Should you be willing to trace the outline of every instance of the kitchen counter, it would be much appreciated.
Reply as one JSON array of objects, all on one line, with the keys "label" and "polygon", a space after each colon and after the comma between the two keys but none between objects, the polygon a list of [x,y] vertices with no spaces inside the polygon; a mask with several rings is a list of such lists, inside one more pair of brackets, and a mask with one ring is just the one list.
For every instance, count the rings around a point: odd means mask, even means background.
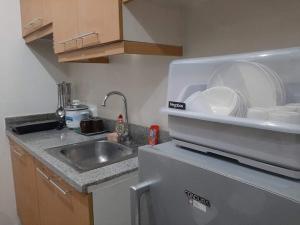
[{"label": "kitchen counter", "polygon": [[38,160],[39,160],[64,179],[70,185],[80,192],[87,192],[87,188],[92,185],[96,185],[120,176],[134,171],[138,169],[138,161],[137,157],[132,158],[100,168],[86,172],[80,173],[65,163],[50,155],[46,150],[50,148],[80,143],[93,140],[100,140],[105,138],[105,134],[98,135],[89,137],[78,134],[73,131],[68,129],[58,130],[52,130],[21,135],[16,134],[7,128],[6,133],[9,138],[21,146]]}]

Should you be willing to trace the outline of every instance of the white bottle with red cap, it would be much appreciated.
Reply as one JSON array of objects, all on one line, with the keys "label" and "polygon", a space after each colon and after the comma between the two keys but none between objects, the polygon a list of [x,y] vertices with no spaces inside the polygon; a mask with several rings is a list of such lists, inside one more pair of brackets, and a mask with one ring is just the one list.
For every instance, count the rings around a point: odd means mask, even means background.
[{"label": "white bottle with red cap", "polygon": [[121,113],[118,117],[117,121],[116,122],[115,130],[119,137],[125,136],[124,135],[126,130],[125,129],[125,123],[123,117],[123,116]]}]

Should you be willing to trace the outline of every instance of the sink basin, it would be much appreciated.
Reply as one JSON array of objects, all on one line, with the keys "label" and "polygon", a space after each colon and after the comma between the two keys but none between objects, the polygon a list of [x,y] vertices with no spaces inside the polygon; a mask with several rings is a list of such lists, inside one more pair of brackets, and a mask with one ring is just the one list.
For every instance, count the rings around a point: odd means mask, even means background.
[{"label": "sink basin", "polygon": [[91,170],[98,168],[118,162],[136,156],[137,152],[136,148],[129,147],[124,145],[107,141],[94,141],[90,142],[77,144],[61,147],[50,149],[48,151],[50,154],[69,165],[79,172],[83,172]]}]

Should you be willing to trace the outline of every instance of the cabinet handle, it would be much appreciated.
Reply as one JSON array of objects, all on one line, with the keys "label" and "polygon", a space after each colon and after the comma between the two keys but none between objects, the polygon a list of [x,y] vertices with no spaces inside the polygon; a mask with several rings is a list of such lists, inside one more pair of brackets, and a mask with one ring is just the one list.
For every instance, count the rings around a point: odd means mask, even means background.
[{"label": "cabinet handle", "polygon": [[[77,43],[77,47],[80,48],[86,47],[99,43],[99,33],[94,32],[90,32],[90,33],[83,34],[76,39]],[[84,38],[87,37],[93,37],[94,40],[94,38],[96,39],[91,42],[85,43],[84,42]],[[81,45],[78,45],[78,43],[81,43]]]},{"label": "cabinet handle", "polygon": [[[99,33],[95,32],[90,32],[82,34],[81,34],[70,39],[62,41],[63,42],[59,42],[56,44],[63,45],[64,51],[75,50],[77,47],[78,49],[77,43],[79,39],[83,40],[83,38],[93,34],[97,35],[97,39],[99,43]],[[76,46],[72,47],[73,48],[66,49],[66,45],[70,42],[73,42],[71,41],[75,41]]]},{"label": "cabinet handle", "polygon": [[27,29],[33,29],[33,28],[42,26],[43,22],[43,19],[41,18],[36,18],[32,20],[24,26],[26,30]]},{"label": "cabinet handle", "polygon": [[[76,49],[76,40],[74,39],[72,40],[70,40],[63,43],[64,47],[64,51],[68,50],[72,50]],[[73,45],[74,43],[74,46],[70,45],[72,46],[68,48],[66,48],[68,43],[72,44],[72,41],[74,41]]]},{"label": "cabinet handle", "polygon": [[99,34],[95,32],[88,32],[90,33],[85,33],[78,36],[76,39],[81,39],[87,36],[94,34],[98,36]]},{"label": "cabinet handle", "polygon": [[41,172],[43,171],[38,168],[36,168],[36,170],[44,179],[49,180],[49,177],[43,172]]},{"label": "cabinet handle", "polygon": [[50,180],[50,183],[64,195],[67,195],[69,192],[70,191],[66,191],[62,188],[56,183],[52,180]]},{"label": "cabinet handle", "polygon": [[25,155],[24,154],[19,152],[15,150],[12,151],[20,158],[21,158]]},{"label": "cabinet handle", "polygon": [[78,39],[81,39],[92,34],[100,35],[98,34],[100,33],[94,32],[87,32],[89,33],[85,33],[70,39],[57,43],[60,44],[64,44],[64,45],[68,42]]}]

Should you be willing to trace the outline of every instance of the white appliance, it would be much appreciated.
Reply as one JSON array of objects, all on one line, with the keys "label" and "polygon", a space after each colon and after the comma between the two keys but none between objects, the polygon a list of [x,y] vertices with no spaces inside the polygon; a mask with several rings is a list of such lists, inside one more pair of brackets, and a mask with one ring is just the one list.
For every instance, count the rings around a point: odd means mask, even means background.
[{"label": "white appliance", "polygon": [[[205,58],[178,60],[171,63],[169,73],[168,104],[162,111],[168,115],[170,135],[179,146],[207,153],[217,154],[234,159],[244,164],[296,179],[300,179],[300,120],[297,122],[300,117],[300,48],[292,48],[276,50]],[[255,111],[255,107],[263,107],[270,111],[270,116],[266,116],[265,120],[261,118],[248,118],[245,113],[226,116],[216,114],[200,109],[210,104],[203,104],[200,100],[205,98],[200,94],[206,92],[211,87],[225,86],[235,91],[246,99],[247,107],[252,116]],[[198,100],[200,110],[196,111],[188,110],[185,100],[196,92],[200,93]],[[244,111],[243,105],[237,106],[238,101],[230,100],[231,108],[234,101],[235,110]],[[210,95],[208,99],[213,99],[216,95]],[[215,101],[216,107],[220,103]],[[290,110],[294,112],[283,112]],[[256,111],[262,110],[258,108]]]},{"label": "white appliance", "polygon": [[299,225],[300,217],[300,182],[267,173],[222,159],[213,157],[197,152],[184,150],[170,142],[153,147],[149,146],[143,147],[139,150],[139,184],[131,188],[131,211],[132,225]]},{"label": "white appliance", "polygon": [[167,107],[162,110],[169,117],[169,130],[173,141],[156,146],[146,146],[139,149],[139,183],[131,188],[131,213],[132,225],[298,225],[300,220],[300,124],[298,120],[300,101],[300,48],[293,48],[271,51],[197,59],[179,60],[172,63],[170,69]]}]

